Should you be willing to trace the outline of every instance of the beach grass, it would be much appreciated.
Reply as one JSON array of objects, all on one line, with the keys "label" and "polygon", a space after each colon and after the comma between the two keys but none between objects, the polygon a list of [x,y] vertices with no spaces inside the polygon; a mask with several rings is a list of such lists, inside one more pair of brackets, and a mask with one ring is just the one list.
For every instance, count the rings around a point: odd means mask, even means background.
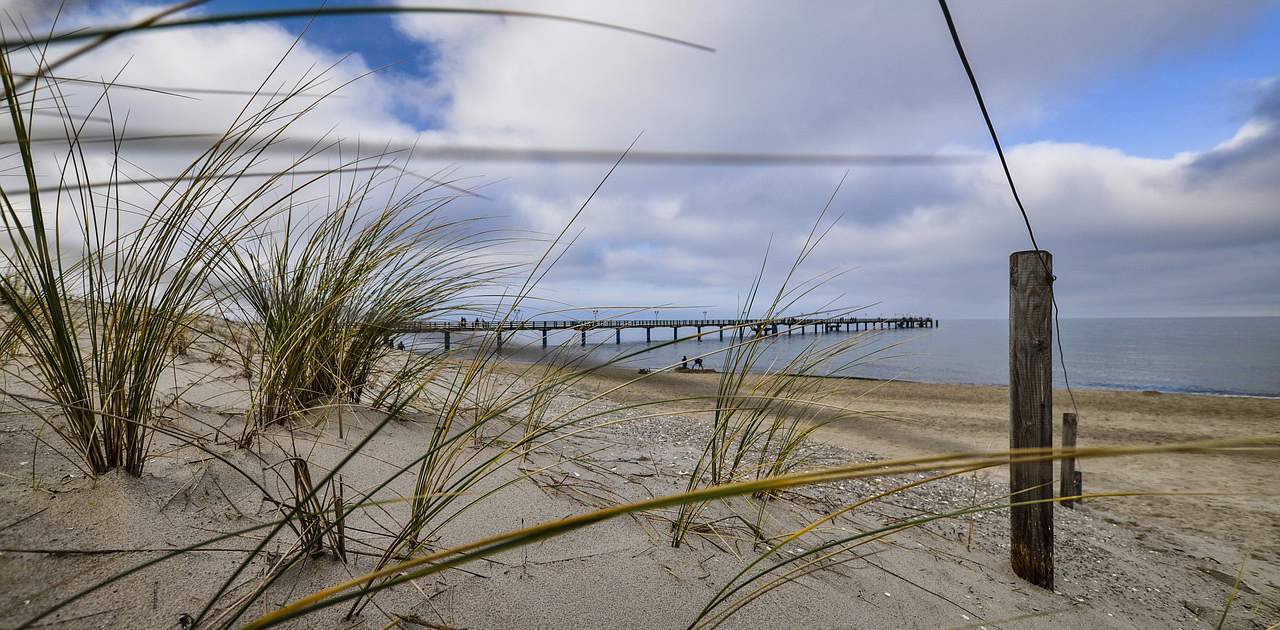
[{"label": "beach grass", "polygon": [[[9,123],[17,143],[26,190],[8,189],[0,197],[0,216],[5,228],[3,255],[7,272],[0,280],[0,299],[10,312],[11,343],[21,347],[33,362],[30,382],[57,404],[60,418],[48,423],[74,452],[87,474],[100,474],[119,468],[140,476],[147,460],[152,421],[168,408],[157,396],[157,380],[188,342],[188,323],[193,316],[209,311],[210,276],[230,252],[231,245],[274,209],[264,196],[288,175],[285,170],[235,199],[211,183],[246,168],[301,112],[285,112],[288,96],[236,119],[226,133],[181,170],[181,177],[158,192],[150,205],[138,207],[115,192],[99,193],[84,185],[96,176],[78,139],[82,128],[71,115],[57,84],[44,85],[39,78],[20,80],[8,50],[0,58]],[[64,140],[70,149],[62,160],[34,151],[28,137],[36,100],[47,99],[66,119]],[[109,183],[120,180],[124,162],[117,144],[109,156]],[[110,109],[109,93],[102,93],[90,113]],[[42,183],[52,173],[59,184],[53,193],[42,193]]]},{"label": "beach grass", "polygon": [[251,382],[252,405],[242,441],[247,443],[261,427],[295,419],[300,413],[335,402],[360,403],[369,400],[395,414],[412,404],[417,387],[441,355],[418,353],[390,362],[396,336],[410,324],[466,309],[461,297],[484,284],[499,269],[477,262],[486,238],[466,229],[467,220],[443,220],[439,214],[454,197],[438,185],[421,184],[401,193],[397,188],[404,180],[379,181],[376,174],[358,177],[336,169],[333,176],[346,184],[318,212],[286,206],[281,223],[264,228],[233,250],[219,278],[225,288],[223,309],[246,318],[248,339],[257,354],[245,353],[254,377]]}]

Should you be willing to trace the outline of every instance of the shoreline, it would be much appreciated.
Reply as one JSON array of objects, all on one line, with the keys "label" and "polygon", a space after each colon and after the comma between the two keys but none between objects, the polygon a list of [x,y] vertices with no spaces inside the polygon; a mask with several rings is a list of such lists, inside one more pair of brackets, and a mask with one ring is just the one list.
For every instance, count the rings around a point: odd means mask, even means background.
[{"label": "shoreline", "polygon": [[[1127,388],[1116,386],[1097,387],[1073,385],[1070,390],[1078,392],[1091,392],[1144,395],[1188,396],[1214,398],[1233,398],[1280,401],[1280,394],[1264,394],[1212,391],[1169,390],[1152,388]],[[908,384],[984,388],[990,387],[1007,388],[1007,384],[994,383],[950,382],[893,378],[891,379],[869,376],[808,374],[799,376],[804,378],[827,379],[834,381],[855,381],[885,383],[904,383]],[[642,369],[651,370],[651,374],[666,373],[676,373],[674,368],[636,368],[616,366],[606,366],[598,369],[605,372],[618,371],[640,376],[638,370]],[[501,356],[500,361],[508,364],[524,366],[536,365],[536,362],[524,358]],[[1066,392],[1066,388],[1055,384],[1054,389]],[[763,373],[751,372],[757,376]]]}]

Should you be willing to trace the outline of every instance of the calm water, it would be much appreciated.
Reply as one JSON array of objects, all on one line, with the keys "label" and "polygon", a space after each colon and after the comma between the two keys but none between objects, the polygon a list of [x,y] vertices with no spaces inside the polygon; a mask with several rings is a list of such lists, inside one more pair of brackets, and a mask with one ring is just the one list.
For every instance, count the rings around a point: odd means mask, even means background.
[{"label": "calm water", "polygon": [[[1062,342],[1072,387],[1265,396],[1280,396],[1280,317],[1247,318],[1062,319]],[[1007,320],[944,320],[939,328],[874,332],[859,352],[879,351],[853,367],[838,374],[944,383],[1007,384]],[[595,362],[646,348],[643,330],[623,331],[623,344],[615,346],[612,330],[590,334],[586,350],[578,347],[576,332],[552,335],[551,344],[565,344],[564,352]],[[713,334],[702,342],[686,341],[658,348],[627,361],[629,367],[656,367],[679,362],[681,357],[709,352],[725,345]],[[811,343],[832,344],[852,333],[781,336],[769,349],[764,365],[774,360],[780,366]],[[533,360],[543,353],[537,333],[522,333],[506,344],[505,355]],[[671,329],[654,329],[654,346],[671,339]],[[704,358],[707,367],[720,368],[720,354]],[[1055,347],[1055,378],[1060,386],[1062,376]],[[438,336],[424,335],[418,343],[438,343]],[[692,328],[681,331],[682,335],[693,334]]]}]

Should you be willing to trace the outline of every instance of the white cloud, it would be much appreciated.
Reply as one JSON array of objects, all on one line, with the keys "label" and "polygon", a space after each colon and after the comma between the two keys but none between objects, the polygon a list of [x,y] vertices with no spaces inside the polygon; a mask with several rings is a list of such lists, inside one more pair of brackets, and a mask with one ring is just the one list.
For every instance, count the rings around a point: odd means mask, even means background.
[{"label": "white cloud", "polygon": [[[441,137],[460,142],[600,147],[621,146],[643,129],[642,148],[851,152],[986,151],[985,133],[937,6],[930,3],[600,3],[526,2],[501,6],[559,13],[633,26],[717,47],[714,55],[577,25],[528,20],[417,16],[402,19],[404,31],[440,47]],[[1277,233],[1269,201],[1276,191],[1264,184],[1241,188],[1219,178],[1205,179],[1193,163],[1206,154],[1193,151],[1170,159],[1143,159],[1106,147],[1043,142],[1012,148],[1010,159],[1043,244],[1058,252],[1063,305],[1076,314],[1140,314],[1165,312],[1116,274],[1098,272],[1138,254],[1152,255],[1136,263],[1143,276],[1170,273],[1163,301],[1215,310],[1215,284],[1196,282],[1181,270],[1217,266],[1222,250],[1244,242],[1276,243]],[[561,272],[568,287],[587,287],[585,279],[607,277],[687,302],[713,298],[731,308],[733,289],[716,290],[715,283],[745,284],[773,234],[795,247],[840,175],[832,169],[739,170],[707,168],[624,167],[589,210],[583,255],[567,258]],[[855,171],[835,205],[845,217],[814,264],[854,268],[821,297],[845,292],[855,301],[885,300],[898,309],[999,316],[1004,310],[1005,257],[1028,242],[997,164],[932,169]],[[1095,83],[1141,69],[1164,53],[1192,51],[1230,36],[1259,12],[1257,3],[1085,3],[966,3],[955,6],[956,19],[999,127],[1006,132],[1030,128]],[[519,209],[560,205],[566,216],[604,168],[505,166]],[[1276,310],[1275,291],[1263,285],[1252,307],[1224,307],[1231,312]],[[680,220],[664,221],[647,210],[678,196]],[[1255,118],[1235,142],[1249,141],[1249,127],[1266,123]]]},{"label": "white cloud", "polygon": [[[431,77],[367,77],[320,107],[296,131],[301,137],[329,132],[375,145],[388,139],[516,146],[622,148],[643,130],[639,148],[800,152],[986,152],[985,130],[934,3],[689,3],[503,2],[502,7],[545,11],[624,24],[715,46],[710,54],[617,32],[539,20],[424,15],[398,20],[402,30],[437,48]],[[1166,159],[1141,158],[1107,147],[1045,142],[1010,147],[1009,158],[1042,243],[1056,253],[1060,300],[1067,316],[1181,312],[1274,313],[1280,310],[1280,282],[1264,271],[1280,261],[1277,123],[1275,82],[1260,87],[1258,112],[1233,139]],[[545,287],[550,296],[583,304],[713,303],[730,311],[772,239],[774,260],[793,254],[842,174],[839,168],[660,167],[623,164],[583,217],[585,234]],[[998,316],[1005,311],[1006,254],[1028,244],[997,163],[978,164],[916,169],[856,169],[832,207],[843,219],[810,265],[811,274],[838,267],[853,269],[814,298],[817,303],[842,293],[852,304],[884,301],[886,310]],[[956,3],[956,19],[1001,130],[1026,130],[1072,104],[1090,85],[1143,67],[1170,51],[1194,51],[1226,37],[1257,14],[1258,4],[1096,2],[1073,3]],[[254,88],[293,41],[281,27],[259,24],[164,32],[122,39],[60,74],[99,78],[126,67],[122,82]],[[462,203],[458,211],[507,215],[510,224],[554,234],[582,203],[607,165],[462,164],[462,172],[506,179],[487,191],[495,201]],[[219,129],[237,98],[211,96],[192,101],[117,91],[112,107],[129,111],[134,129]],[[338,84],[369,70],[363,60],[304,41],[280,74],[290,78],[337,63],[325,85]],[[441,127],[423,131],[396,115],[415,106]],[[154,153],[144,163],[163,171],[174,155]]]}]

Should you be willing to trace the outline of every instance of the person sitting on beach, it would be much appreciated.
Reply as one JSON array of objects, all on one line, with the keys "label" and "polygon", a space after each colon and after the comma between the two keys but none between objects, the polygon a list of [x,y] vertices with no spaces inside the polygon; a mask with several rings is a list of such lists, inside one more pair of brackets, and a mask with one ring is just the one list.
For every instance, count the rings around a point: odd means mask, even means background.
[{"label": "person sitting on beach", "polygon": [[688,367],[688,357],[686,356],[682,356],[681,370],[682,369],[687,369]]}]

